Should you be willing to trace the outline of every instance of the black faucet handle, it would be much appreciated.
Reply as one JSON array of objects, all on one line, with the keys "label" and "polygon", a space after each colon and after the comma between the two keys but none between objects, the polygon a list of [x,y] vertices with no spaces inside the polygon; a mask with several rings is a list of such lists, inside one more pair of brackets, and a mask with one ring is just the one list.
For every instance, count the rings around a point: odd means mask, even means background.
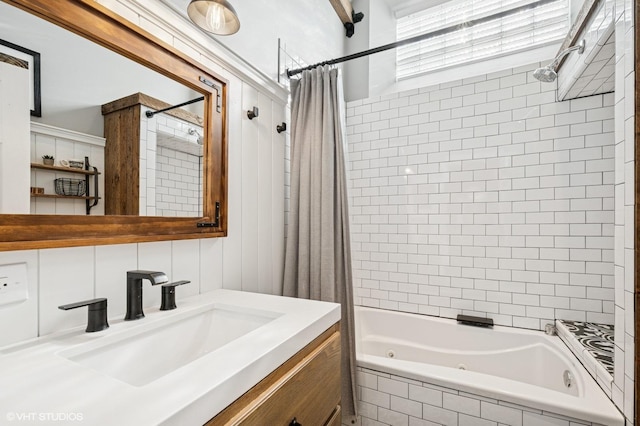
[{"label": "black faucet handle", "polygon": [[73,303],[59,306],[58,308],[62,310],[69,310],[85,306],[89,306],[89,309],[97,310],[98,309],[106,309],[107,305],[107,298],[97,298],[94,299]]},{"label": "black faucet handle", "polygon": [[171,282],[173,283],[163,284],[162,287],[165,288],[176,287],[182,285],[190,283],[192,281],[186,280],[180,280],[182,281]]},{"label": "black faucet handle", "polygon": [[171,283],[162,285],[162,297],[160,310],[171,310],[176,309],[175,294],[175,288],[178,286],[190,283],[190,281],[186,280],[182,280]]},{"label": "black faucet handle", "polygon": [[69,310],[87,306],[88,308],[88,316],[86,332],[95,332],[107,329],[109,326],[107,319],[107,298],[98,298],[59,306],[58,308],[62,310]]}]

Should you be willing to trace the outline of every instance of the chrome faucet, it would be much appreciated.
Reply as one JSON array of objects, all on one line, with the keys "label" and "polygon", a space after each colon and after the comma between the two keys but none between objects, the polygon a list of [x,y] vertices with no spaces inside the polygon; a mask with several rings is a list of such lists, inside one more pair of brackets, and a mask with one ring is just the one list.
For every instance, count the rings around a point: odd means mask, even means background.
[{"label": "chrome faucet", "polygon": [[168,278],[165,273],[152,271],[139,270],[127,271],[127,310],[124,320],[135,320],[144,318],[142,295],[142,280],[146,279],[150,281],[152,285],[162,284],[168,282]]},{"label": "chrome faucet", "polygon": [[556,326],[552,323],[548,323],[546,324],[545,325],[545,333],[550,336],[556,336],[557,334],[557,330]]}]

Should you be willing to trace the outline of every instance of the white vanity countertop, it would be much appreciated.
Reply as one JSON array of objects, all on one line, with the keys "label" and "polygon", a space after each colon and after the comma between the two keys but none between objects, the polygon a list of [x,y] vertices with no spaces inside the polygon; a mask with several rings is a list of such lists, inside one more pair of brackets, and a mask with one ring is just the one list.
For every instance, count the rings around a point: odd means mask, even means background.
[{"label": "white vanity countertop", "polygon": [[[145,308],[146,319],[124,322],[121,318],[109,318],[111,328],[101,332],[87,334],[83,328],[59,333],[0,349],[0,424],[48,424],[133,425],[192,425],[205,423],[340,319],[340,308],[337,304],[226,290],[218,290],[177,302],[178,308],[171,311]],[[269,322],[215,350],[203,354],[190,362],[143,385],[136,386],[117,379],[108,374],[68,359],[68,354],[82,351],[86,348],[95,349],[137,335],[141,336],[201,311],[229,307],[236,312],[266,312],[274,317]],[[153,360],[136,358],[136,354],[123,352],[115,362],[144,364]],[[139,358],[153,358],[147,355]]]}]

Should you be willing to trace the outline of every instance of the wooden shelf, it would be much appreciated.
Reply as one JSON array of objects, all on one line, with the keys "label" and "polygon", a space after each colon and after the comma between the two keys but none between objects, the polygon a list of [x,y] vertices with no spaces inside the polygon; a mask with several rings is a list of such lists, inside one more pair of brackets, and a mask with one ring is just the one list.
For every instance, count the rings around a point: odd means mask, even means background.
[{"label": "wooden shelf", "polygon": [[[92,168],[92,171],[88,170],[75,168],[56,166],[45,165],[40,163],[30,163],[31,169],[36,169],[44,171],[49,171],[67,173],[79,175],[83,175],[83,179],[57,179],[53,182],[63,184],[64,187],[65,180],[70,181],[74,180],[79,181],[84,181],[85,187],[86,195],[82,196],[78,196],[51,194],[31,194],[31,197],[54,199],[83,200],[86,205],[86,214],[89,215],[92,207],[98,204],[100,199],[98,191],[98,175],[100,175],[96,167],[90,166],[88,157],[85,157],[84,162],[87,168]],[[94,188],[94,196],[91,195],[90,179],[93,178]],[[63,182],[56,182],[60,180]],[[73,189],[80,189],[79,187]]]},{"label": "wooden shelf", "polygon": [[86,170],[82,169],[78,169],[69,167],[54,166],[50,166],[38,163],[31,163],[31,168],[38,169],[63,172],[79,174],[88,175],[98,175],[101,173],[99,172]]},{"label": "wooden shelf", "polygon": [[55,198],[74,199],[91,200],[95,200],[95,197],[91,196],[69,196],[65,195],[49,194],[31,194],[31,197],[48,198]]}]

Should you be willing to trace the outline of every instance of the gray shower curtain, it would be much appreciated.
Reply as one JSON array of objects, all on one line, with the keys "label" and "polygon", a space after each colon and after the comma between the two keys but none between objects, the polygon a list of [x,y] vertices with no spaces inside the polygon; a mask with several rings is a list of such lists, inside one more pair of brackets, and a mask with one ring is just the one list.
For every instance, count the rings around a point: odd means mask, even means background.
[{"label": "gray shower curtain", "polygon": [[285,261],[284,295],[340,303],[341,307],[342,379],[342,405],[343,415],[350,416],[355,415],[355,346],[349,220],[346,167],[345,112],[344,108],[342,80],[339,70],[326,67],[319,67],[309,71],[305,71],[300,79],[292,82],[291,128],[291,197]]}]

